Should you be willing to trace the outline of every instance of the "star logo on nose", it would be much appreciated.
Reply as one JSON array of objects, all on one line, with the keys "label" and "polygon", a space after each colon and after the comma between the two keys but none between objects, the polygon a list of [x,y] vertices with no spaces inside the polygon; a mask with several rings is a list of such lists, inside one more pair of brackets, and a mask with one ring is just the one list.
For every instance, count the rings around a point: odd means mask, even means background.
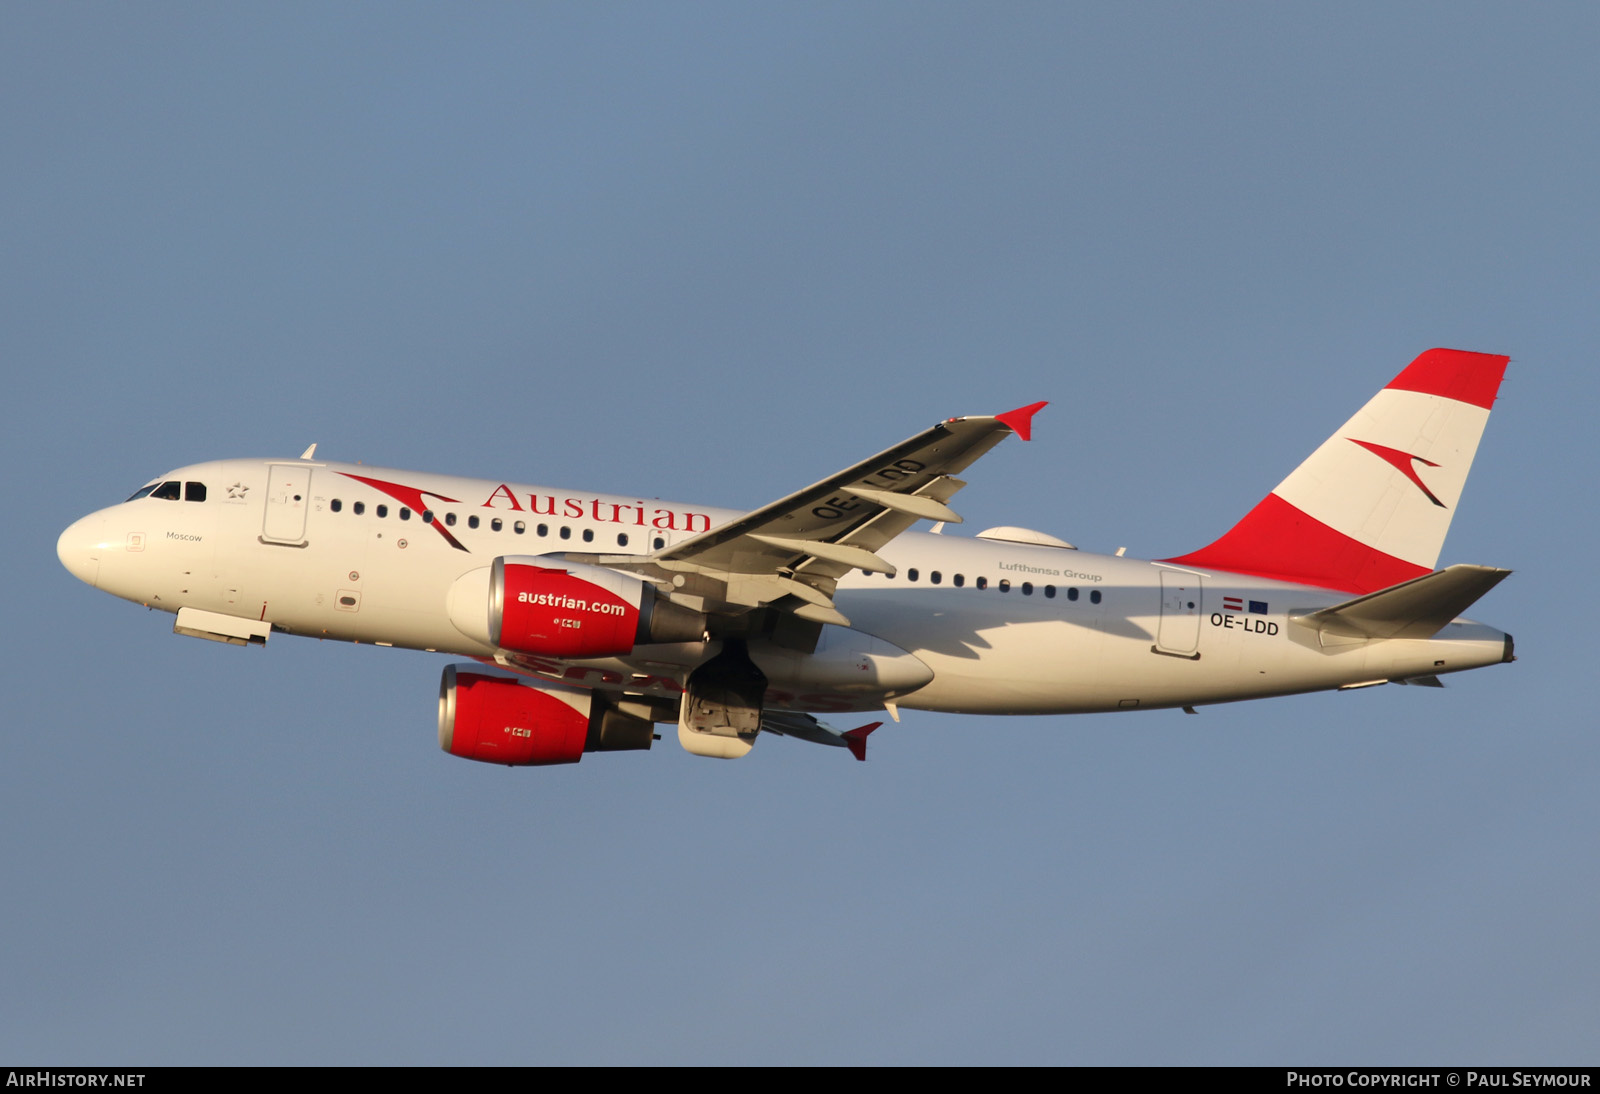
[{"label": "star logo on nose", "polygon": [[227,487],[227,495],[230,500],[240,500],[244,499],[249,489],[247,485],[237,482]]}]

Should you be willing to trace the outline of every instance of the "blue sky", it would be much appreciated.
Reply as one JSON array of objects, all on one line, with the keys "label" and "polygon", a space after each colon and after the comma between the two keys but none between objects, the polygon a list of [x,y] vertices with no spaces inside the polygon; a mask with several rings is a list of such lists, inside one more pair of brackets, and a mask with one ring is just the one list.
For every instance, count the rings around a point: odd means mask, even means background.
[{"label": "blue sky", "polygon": [[[1,357],[10,376],[6,760],[0,766],[5,942],[0,948],[0,1057],[56,1063],[1572,1063],[1600,1058],[1596,744],[1580,565],[1597,532],[1587,487],[1595,472],[1599,15],[1587,5],[818,5],[14,5],[0,40]],[[55,561],[59,529],[171,467],[222,456],[320,454],[331,458],[753,508],[945,417],[1052,399],[1028,445],[1008,441],[967,475],[965,530],[1024,523],[1093,549],[1160,557],[1208,543],[1417,353],[1436,344],[1513,356],[1443,559],[1516,569],[1473,613],[1517,636],[1519,660],[1425,689],[1381,688],[1179,713],[993,720],[912,713],[874,736],[872,762],[774,738],[734,764],[695,759],[671,744],[560,769],[509,771],[448,758],[433,741],[439,657],[283,639],[249,651],[173,637],[169,619],[92,592]]]}]

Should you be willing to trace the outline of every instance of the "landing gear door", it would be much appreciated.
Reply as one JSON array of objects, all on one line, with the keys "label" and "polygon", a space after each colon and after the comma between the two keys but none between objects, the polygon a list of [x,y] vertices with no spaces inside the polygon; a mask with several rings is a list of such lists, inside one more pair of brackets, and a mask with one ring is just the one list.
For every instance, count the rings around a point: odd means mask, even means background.
[{"label": "landing gear door", "polygon": [[1156,651],[1184,656],[1195,656],[1197,652],[1201,618],[1202,592],[1202,578],[1197,574],[1162,569],[1161,573],[1162,599]]},{"label": "landing gear door", "polygon": [[274,464],[269,466],[269,479],[262,536],[263,542],[304,547],[306,523],[310,500],[310,484],[313,467],[299,464]]}]

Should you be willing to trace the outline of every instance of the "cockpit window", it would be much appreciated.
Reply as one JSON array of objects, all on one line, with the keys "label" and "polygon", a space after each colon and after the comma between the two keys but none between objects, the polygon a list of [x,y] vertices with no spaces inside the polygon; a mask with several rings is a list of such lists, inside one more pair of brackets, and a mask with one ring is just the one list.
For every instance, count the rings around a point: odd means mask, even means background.
[{"label": "cockpit window", "polygon": [[186,500],[194,502],[205,502],[207,494],[205,483],[169,481],[153,482],[144,486],[125,500],[129,502],[147,497],[152,497],[163,500]]}]

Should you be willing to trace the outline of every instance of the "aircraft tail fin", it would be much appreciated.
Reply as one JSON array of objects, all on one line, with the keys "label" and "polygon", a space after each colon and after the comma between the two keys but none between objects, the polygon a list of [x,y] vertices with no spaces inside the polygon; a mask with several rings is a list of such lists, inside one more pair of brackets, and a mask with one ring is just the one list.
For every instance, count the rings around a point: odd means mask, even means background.
[{"label": "aircraft tail fin", "polygon": [[1204,548],[1166,561],[1359,593],[1375,592],[1430,573],[1435,566],[1509,357],[1434,348],[1418,356],[1227,533]]},{"label": "aircraft tail fin", "polygon": [[1455,565],[1334,606],[1291,617],[1293,623],[1310,628],[1323,635],[1356,640],[1429,639],[1510,574],[1511,570],[1473,565]]}]

